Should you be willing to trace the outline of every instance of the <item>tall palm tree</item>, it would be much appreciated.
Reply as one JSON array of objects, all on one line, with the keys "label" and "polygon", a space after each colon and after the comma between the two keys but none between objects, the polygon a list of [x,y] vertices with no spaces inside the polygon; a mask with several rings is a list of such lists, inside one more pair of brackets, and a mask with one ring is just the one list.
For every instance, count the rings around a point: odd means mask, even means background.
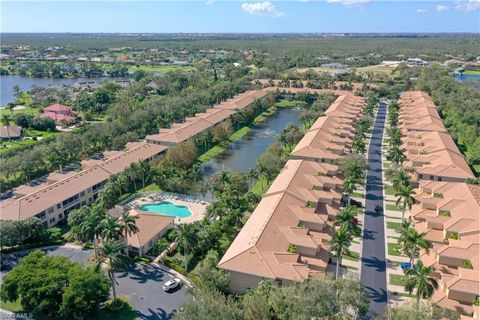
[{"label": "tall palm tree", "polygon": [[109,240],[113,240],[117,241],[122,234],[121,226],[118,221],[118,218],[112,217],[107,215],[105,219],[103,219],[100,223],[100,235],[103,241]]},{"label": "tall palm tree", "polygon": [[330,246],[330,251],[334,253],[337,257],[336,266],[336,270],[335,277],[338,278],[342,255],[346,254],[350,254],[349,246],[351,246],[352,236],[348,231],[342,228],[338,228],[335,232],[332,238],[329,242]]},{"label": "tall palm tree", "polygon": [[420,299],[427,299],[432,297],[435,291],[438,287],[438,283],[437,279],[433,275],[434,267],[429,267],[425,266],[421,260],[418,260],[413,268],[406,269],[405,273],[406,275],[405,290],[411,294],[416,288],[417,307]]},{"label": "tall palm tree", "polygon": [[415,202],[413,195],[415,195],[415,192],[412,185],[403,185],[401,187],[400,185],[398,192],[394,193],[397,198],[396,205],[402,208],[402,221],[404,218],[406,209],[408,208],[410,210],[412,206]]},{"label": "tall palm tree", "polygon": [[137,169],[138,167],[138,172],[142,180],[142,187],[144,190],[145,186],[145,183],[146,179],[150,176],[151,172],[151,168],[147,161],[140,161],[138,164]]},{"label": "tall palm tree", "polygon": [[5,113],[3,114],[2,115],[1,120],[2,124],[6,126],[7,133],[8,139],[9,142],[11,140],[10,135],[9,126],[12,121],[13,121],[11,115]]},{"label": "tall palm tree", "polygon": [[405,255],[409,256],[411,265],[413,265],[415,257],[419,255],[421,248],[428,252],[432,245],[429,241],[425,239],[426,233],[420,233],[414,228],[410,226],[408,229],[400,230],[401,234],[397,241],[400,247],[400,249]]},{"label": "tall palm tree", "polygon": [[193,248],[194,247],[197,240],[195,232],[192,224],[182,224],[178,226],[179,233],[178,231],[177,236],[177,245],[181,246],[184,250],[185,267],[185,271],[187,274],[188,270],[188,250]]},{"label": "tall palm tree", "polygon": [[98,257],[98,239],[100,235],[101,231],[101,222],[105,217],[105,212],[98,204],[93,204],[90,208],[90,210],[87,216],[81,224],[80,227],[80,231],[84,239],[91,240],[93,241],[94,247],[95,257]]},{"label": "tall palm tree", "polygon": [[111,185],[107,184],[99,193],[98,202],[103,209],[106,210],[113,208],[117,203],[118,199],[118,197],[114,189]]},{"label": "tall palm tree", "polygon": [[128,244],[127,239],[129,234],[130,236],[139,232],[139,229],[136,224],[136,221],[139,217],[135,215],[131,215],[128,210],[124,210],[121,214],[120,219],[120,231],[123,235],[125,240],[125,244],[129,245]]},{"label": "tall palm tree", "polygon": [[358,224],[358,223],[355,219],[358,214],[358,209],[353,206],[347,206],[338,212],[335,218],[335,225],[339,226],[343,229],[347,231],[354,236],[357,237],[361,235],[361,229]]},{"label": "tall palm tree", "polygon": [[121,173],[110,176],[108,183],[113,190],[116,195],[121,196],[128,188],[128,179],[125,173]]},{"label": "tall palm tree", "polygon": [[[113,301],[117,300],[116,286],[118,283],[115,276],[115,269],[122,269],[127,267],[130,261],[129,257],[121,253],[126,249],[126,245],[112,240],[109,240],[104,242],[100,249],[101,254],[105,257],[106,261],[107,268],[107,272],[112,284]],[[99,268],[103,262],[101,258],[97,263],[97,268]]]},{"label": "tall palm tree", "polygon": [[395,192],[399,191],[401,186],[406,186],[411,185],[411,182],[409,174],[407,170],[402,167],[398,168],[396,168],[388,170],[386,174],[387,179],[389,179]]},{"label": "tall palm tree", "polygon": [[133,163],[127,168],[126,172],[129,178],[134,185],[134,189],[136,193],[137,191],[136,179],[138,178],[138,163]]},{"label": "tall palm tree", "polygon": [[357,185],[355,179],[351,178],[346,178],[343,183],[344,192],[347,194],[348,198],[347,202],[349,206],[351,203],[351,197],[352,195],[355,191],[357,187]]},{"label": "tall palm tree", "polygon": [[365,140],[359,137],[356,137],[352,142],[352,150],[357,153],[362,154],[364,154],[366,151],[366,145]]},{"label": "tall palm tree", "polygon": [[394,147],[391,147],[388,153],[388,158],[392,161],[397,165],[401,164],[404,158],[404,156],[403,152],[401,148],[397,146],[392,146]]}]

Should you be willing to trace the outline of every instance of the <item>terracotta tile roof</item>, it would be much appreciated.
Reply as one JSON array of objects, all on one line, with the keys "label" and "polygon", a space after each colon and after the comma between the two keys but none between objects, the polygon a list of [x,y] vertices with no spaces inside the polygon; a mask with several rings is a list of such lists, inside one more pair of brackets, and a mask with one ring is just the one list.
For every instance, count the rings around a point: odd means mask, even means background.
[{"label": "terracotta tile roof", "polygon": [[139,217],[136,221],[136,225],[140,231],[135,234],[127,236],[127,241],[128,245],[138,248],[140,248],[145,245],[151,240],[168,227],[173,225],[174,218],[166,216],[159,214],[154,214],[145,212],[138,210],[132,209],[130,212],[131,215],[135,215]]},{"label": "terracotta tile roof", "polygon": [[61,112],[72,112],[73,110],[71,107],[57,103],[55,103],[44,108],[43,111],[46,112],[52,112],[56,113]]}]

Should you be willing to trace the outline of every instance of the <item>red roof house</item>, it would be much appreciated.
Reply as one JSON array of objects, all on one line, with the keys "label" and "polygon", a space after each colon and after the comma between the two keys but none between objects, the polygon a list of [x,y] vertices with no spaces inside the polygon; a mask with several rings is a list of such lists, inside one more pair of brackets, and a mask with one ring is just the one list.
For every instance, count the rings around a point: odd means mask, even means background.
[{"label": "red roof house", "polygon": [[43,113],[39,116],[44,118],[48,117],[54,120],[58,124],[62,122],[65,122],[69,124],[76,122],[77,118],[77,113],[71,107],[64,105],[56,103],[49,106],[43,109]]}]

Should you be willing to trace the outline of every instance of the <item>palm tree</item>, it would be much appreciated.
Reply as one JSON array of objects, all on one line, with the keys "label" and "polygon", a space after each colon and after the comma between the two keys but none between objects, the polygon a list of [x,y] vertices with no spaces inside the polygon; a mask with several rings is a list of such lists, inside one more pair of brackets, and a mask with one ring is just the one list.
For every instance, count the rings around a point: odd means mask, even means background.
[{"label": "palm tree", "polygon": [[421,248],[428,252],[432,245],[429,241],[425,239],[426,233],[420,233],[414,228],[410,226],[406,227],[402,226],[404,229],[400,230],[401,236],[397,239],[401,251],[410,258],[410,264],[413,265],[415,257],[419,255]]},{"label": "palm tree", "polygon": [[339,211],[335,218],[335,225],[339,226],[354,236],[357,237],[361,235],[361,229],[358,225],[358,223],[355,219],[358,213],[358,209],[353,206],[347,206]]},{"label": "palm tree", "polygon": [[126,172],[130,179],[133,184],[134,184],[134,189],[136,193],[137,191],[137,187],[136,182],[138,171],[138,163],[133,163],[127,168]]},{"label": "palm tree", "polygon": [[353,140],[352,145],[352,150],[357,153],[362,154],[364,154],[366,151],[366,145],[364,139],[360,138],[362,137],[357,137]]},{"label": "palm tree", "polygon": [[118,197],[114,189],[111,185],[107,184],[100,192],[99,195],[98,202],[104,210],[108,210],[114,207],[118,201]]},{"label": "palm tree", "polygon": [[[117,283],[115,275],[115,270],[119,268],[125,268],[129,265],[130,260],[128,256],[121,254],[126,249],[126,245],[112,240],[109,240],[104,242],[100,249],[101,254],[106,258],[107,272],[112,284],[113,301],[117,300],[116,287]],[[99,268],[103,262],[101,259],[97,263],[97,268]]]},{"label": "palm tree", "polygon": [[339,272],[339,268],[341,263],[341,259],[342,255],[346,254],[350,254],[349,246],[351,246],[352,236],[348,231],[342,228],[338,228],[335,232],[332,238],[329,242],[330,246],[330,251],[334,253],[337,257],[336,266],[336,270],[335,277],[338,278]]},{"label": "palm tree", "polygon": [[149,164],[145,161],[140,161],[138,164],[137,169],[138,167],[138,172],[142,179],[142,187],[144,190],[145,186],[145,183],[146,179],[150,176],[151,172],[151,168]]},{"label": "palm tree", "polygon": [[2,117],[1,120],[2,124],[6,126],[7,133],[8,139],[8,141],[12,140],[10,139],[9,124],[13,121],[12,118],[9,114],[5,113],[1,115],[3,116]]},{"label": "palm tree", "polygon": [[122,234],[121,226],[118,221],[118,218],[110,217],[112,216],[108,216],[100,222],[100,235],[101,237],[104,241],[113,240],[117,241]]},{"label": "palm tree", "polygon": [[437,279],[433,275],[434,267],[429,267],[425,266],[421,260],[418,260],[415,266],[406,270],[405,272],[406,276],[405,289],[407,291],[411,294],[417,288],[416,296],[417,300],[417,307],[420,299],[426,299],[430,298],[438,287],[438,283]]},{"label": "palm tree", "polygon": [[81,223],[80,228],[80,232],[83,238],[89,240],[93,240],[94,247],[95,257],[98,257],[98,239],[100,235],[101,231],[101,222],[105,216],[105,212],[98,204],[94,204],[90,207],[90,211],[87,216],[85,220]]},{"label": "palm tree", "polygon": [[388,154],[388,158],[392,161],[397,165],[398,165],[403,162],[404,156],[403,151],[398,146],[394,146],[392,147],[391,147]]},{"label": "palm tree", "polygon": [[415,191],[413,190],[413,186],[409,185],[402,185],[401,187],[400,185],[398,192],[394,193],[397,198],[396,205],[402,208],[402,221],[404,218],[405,212],[407,208],[410,210],[412,206],[415,202],[413,195],[415,195]]},{"label": "palm tree", "polygon": [[125,239],[125,244],[129,245],[128,244],[127,239],[129,234],[130,236],[139,232],[139,228],[136,225],[136,221],[139,217],[134,215],[130,215],[129,211],[125,210],[126,211],[122,211],[120,218],[120,231],[123,235]]},{"label": "palm tree", "polygon": [[391,169],[387,171],[386,175],[392,184],[392,186],[395,192],[399,191],[401,186],[406,186],[411,185],[410,177],[408,173],[404,168],[401,167],[397,169]]},{"label": "palm tree", "polygon": [[344,180],[343,184],[344,192],[347,194],[348,198],[347,202],[349,206],[351,203],[351,197],[352,195],[355,191],[357,187],[356,182],[353,178],[348,178]]},{"label": "palm tree", "polygon": [[187,274],[188,270],[188,250],[193,248],[196,242],[196,235],[192,224],[182,224],[178,226],[179,233],[177,233],[177,245],[181,246],[184,250],[185,267],[185,271]]},{"label": "palm tree", "polygon": [[125,173],[121,173],[110,176],[110,177],[108,182],[110,186],[117,195],[120,196],[128,189],[128,179]]}]

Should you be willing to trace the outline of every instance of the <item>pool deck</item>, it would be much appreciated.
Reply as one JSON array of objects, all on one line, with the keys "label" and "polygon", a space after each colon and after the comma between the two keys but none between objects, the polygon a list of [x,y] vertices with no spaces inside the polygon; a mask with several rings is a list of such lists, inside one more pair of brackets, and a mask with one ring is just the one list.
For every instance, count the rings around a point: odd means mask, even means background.
[{"label": "pool deck", "polygon": [[154,196],[153,198],[149,197],[144,197],[139,199],[135,201],[135,204],[139,205],[159,203],[159,202],[164,201],[172,203],[176,205],[182,205],[188,207],[192,214],[191,216],[182,218],[183,217],[175,217],[175,224],[191,223],[197,221],[202,220],[205,214],[206,210],[210,203],[204,201],[204,204],[195,202],[191,202],[179,199],[169,198],[164,198],[160,196]]}]

